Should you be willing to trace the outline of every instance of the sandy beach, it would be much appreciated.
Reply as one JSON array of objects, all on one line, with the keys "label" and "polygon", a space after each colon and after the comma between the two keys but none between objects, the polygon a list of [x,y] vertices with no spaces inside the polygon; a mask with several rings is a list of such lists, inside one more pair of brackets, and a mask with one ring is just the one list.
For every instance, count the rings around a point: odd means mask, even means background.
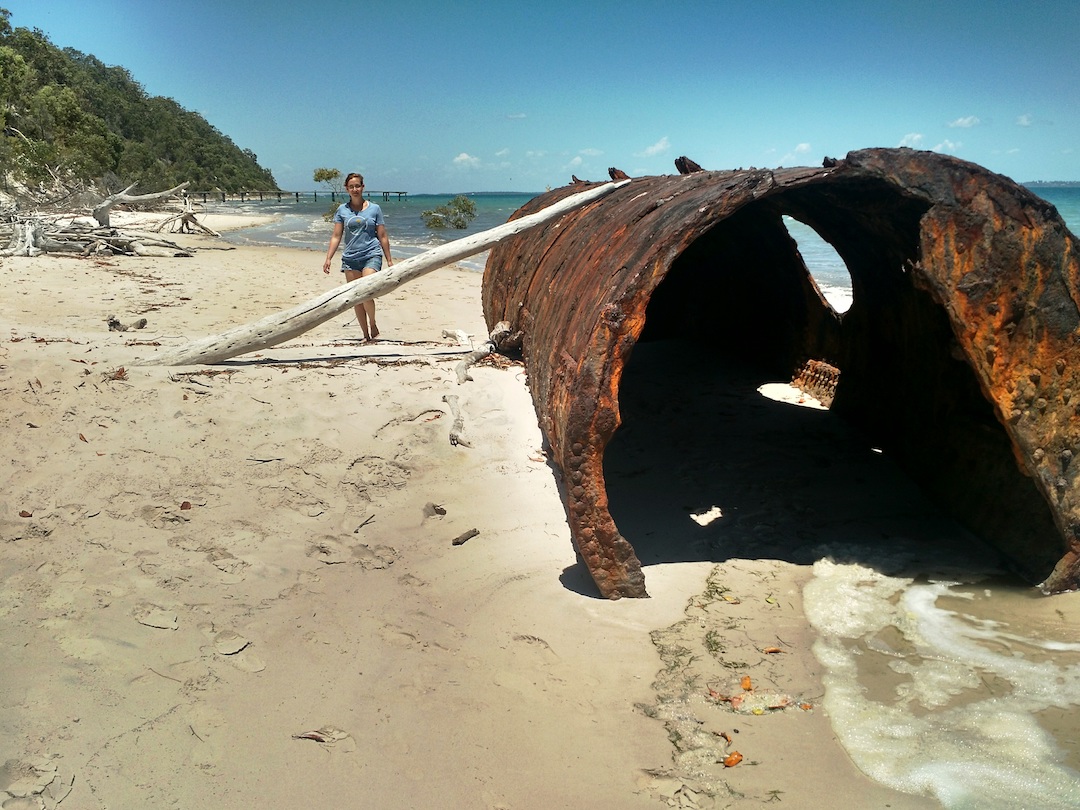
[{"label": "sandy beach", "polygon": [[[1,761],[7,808],[261,807],[494,808],[818,807],[935,808],[936,801],[891,791],[861,774],[837,742],[821,702],[824,688],[800,594],[811,573],[806,560],[757,552],[719,562],[642,549],[652,599],[612,601],[599,599],[571,547],[556,474],[547,461],[521,366],[482,365],[459,387],[454,371],[465,349],[443,331],[484,336],[479,274],[451,266],[378,300],[382,341],[364,345],[350,311],[283,346],[211,367],[166,368],[143,365],[155,353],[303,302],[343,280],[323,275],[318,252],[253,247],[234,249],[207,236],[169,235],[196,248],[194,258],[11,258],[0,261],[5,479],[0,502]],[[450,445],[447,395],[459,395],[469,445]],[[650,511],[624,490],[626,521],[649,521]],[[145,318],[145,328],[111,332],[108,317],[130,326]]]}]

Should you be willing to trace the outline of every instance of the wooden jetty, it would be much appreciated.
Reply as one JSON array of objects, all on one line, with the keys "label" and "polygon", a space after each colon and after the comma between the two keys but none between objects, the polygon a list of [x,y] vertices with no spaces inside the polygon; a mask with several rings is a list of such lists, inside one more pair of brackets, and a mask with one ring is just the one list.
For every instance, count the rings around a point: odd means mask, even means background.
[{"label": "wooden jetty", "polygon": [[[344,200],[348,198],[348,193],[344,191],[299,191],[265,190],[229,192],[214,190],[211,191],[190,191],[185,193],[187,197],[198,200],[205,204],[211,199],[222,202],[230,200],[244,202],[249,201],[282,200],[291,197],[298,202],[302,199],[311,199],[316,202],[320,194],[324,197],[329,196],[333,203],[340,194]],[[402,200],[407,198],[408,191],[366,191],[365,198],[380,197],[384,201],[388,201],[393,197]]]}]

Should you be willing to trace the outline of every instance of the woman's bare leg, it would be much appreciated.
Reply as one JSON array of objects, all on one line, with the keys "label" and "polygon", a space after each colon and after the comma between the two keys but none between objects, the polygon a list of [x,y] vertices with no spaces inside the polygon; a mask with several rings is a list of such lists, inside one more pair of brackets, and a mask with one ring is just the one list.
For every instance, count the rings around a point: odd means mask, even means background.
[{"label": "woman's bare leg", "polygon": [[[365,327],[365,336],[372,340],[377,339],[380,333],[375,320],[375,299],[368,299],[357,306],[362,306],[366,312],[366,319],[370,325],[370,333]],[[374,268],[369,267],[362,270],[362,277],[367,277],[377,272]]]},{"label": "woman's bare leg", "polygon": [[[366,307],[367,302],[360,302],[354,306],[354,312],[364,335],[365,340],[370,340],[372,337],[368,322],[368,313]],[[347,269],[345,271],[346,280],[349,282],[356,280],[362,277],[362,273]],[[375,333],[376,337],[378,333],[376,329]],[[374,323],[373,316],[372,317],[372,323]]]}]

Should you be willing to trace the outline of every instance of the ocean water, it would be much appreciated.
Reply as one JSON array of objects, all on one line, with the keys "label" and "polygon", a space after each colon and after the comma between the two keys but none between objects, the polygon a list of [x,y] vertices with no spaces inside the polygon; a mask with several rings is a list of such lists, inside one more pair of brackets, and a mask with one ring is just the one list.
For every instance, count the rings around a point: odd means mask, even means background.
[{"label": "ocean water", "polygon": [[[900,573],[923,561],[899,539],[872,566],[848,561],[842,548],[818,561],[802,596],[806,614],[819,637],[813,649],[822,667],[826,693],[822,701],[837,737],[854,763],[871,778],[901,791],[926,796],[945,808],[981,810],[1080,808],[1080,593],[1041,598],[1031,588],[992,571],[984,577],[908,576]],[[499,225],[535,194],[527,193],[472,194],[479,215],[467,230],[432,231],[424,226],[419,212],[447,203],[453,195],[418,195],[382,203],[395,256],[403,258],[442,243]],[[332,228],[321,216],[331,203],[313,201],[209,204],[209,212],[274,213],[281,217],[274,224],[227,234],[227,240],[237,244],[272,244],[324,252]],[[834,250],[807,226],[788,218],[785,222],[824,295],[839,312],[851,304],[850,276]],[[1074,233],[1080,233],[1080,187],[1036,186],[1031,190],[1053,204]],[[482,272],[487,254],[482,254],[462,264]]]}]

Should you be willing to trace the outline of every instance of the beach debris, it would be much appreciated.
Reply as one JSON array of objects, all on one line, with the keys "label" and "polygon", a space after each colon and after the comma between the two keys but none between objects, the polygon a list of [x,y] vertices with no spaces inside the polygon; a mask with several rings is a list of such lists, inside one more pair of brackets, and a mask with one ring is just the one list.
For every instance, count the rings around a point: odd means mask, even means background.
[{"label": "beach debris", "polygon": [[143,257],[189,257],[193,255],[191,250],[149,234],[134,232],[127,233],[113,227],[97,227],[78,221],[62,225],[55,223],[45,224],[36,220],[16,221],[6,226],[12,229],[12,237],[7,248],[0,249],[0,256],[36,256],[42,254],[59,253],[83,257],[107,255],[135,255]]},{"label": "beach debris", "polygon": [[326,745],[332,745],[350,738],[350,734],[334,726],[326,725],[321,728],[292,735],[292,739],[311,740]]},{"label": "beach debris", "polygon": [[455,340],[458,346],[472,348],[472,342],[470,336],[462,330],[458,329],[453,331],[443,330],[441,335],[444,339],[451,338]]},{"label": "beach debris", "polygon": [[[603,454],[620,426],[619,388],[638,341],[685,341],[771,374],[774,369],[797,369],[794,378],[880,446],[919,486],[1047,593],[1080,590],[1080,465],[1068,462],[1076,449],[1074,392],[1080,391],[1080,308],[1072,291],[1080,284],[1080,244],[1052,205],[1007,178],[948,155],[900,148],[859,150],[819,167],[707,171],[680,159],[679,175],[639,177],[598,203],[569,211],[554,225],[514,236],[492,247],[484,272],[483,307],[488,327],[503,321],[522,333],[524,365],[540,427],[558,470],[572,539],[602,595],[611,598],[648,596],[640,561],[610,514]],[[785,215],[810,225],[845,259],[855,293],[852,307],[841,316],[822,295],[784,223]],[[581,183],[538,195],[514,214],[522,217],[581,191]]]},{"label": "beach debris", "polygon": [[737,751],[733,751],[726,756],[722,761],[722,764],[727,768],[735,767],[737,765],[743,760],[743,755]]},{"label": "beach debris", "polygon": [[792,378],[791,385],[814,398],[825,408],[831,407],[836,391],[841,371],[835,366],[822,360],[815,360],[811,359],[806,361],[797,369]]},{"label": "beach debris", "polygon": [[175,612],[150,603],[143,603],[134,608],[133,615],[137,622],[151,628],[175,630],[178,628],[178,617]]},{"label": "beach debris", "polygon": [[760,693],[745,693],[733,696],[727,701],[734,712],[743,714],[762,715],[768,711],[784,709],[794,704],[793,696],[781,693],[774,693],[762,692]]},{"label": "beach debris", "polygon": [[186,193],[183,198],[183,210],[167,218],[156,225],[153,230],[159,232],[168,227],[172,231],[178,231],[182,233],[191,233],[200,232],[204,234],[219,237],[219,233],[198,222],[192,199]]},{"label": "beach debris", "polygon": [[515,333],[510,329],[508,321],[501,321],[495,325],[486,341],[467,355],[458,365],[456,371],[458,385],[473,379],[468,373],[470,368],[481,360],[495,352],[506,352],[520,347],[520,332]]},{"label": "beach debris", "polygon": [[424,519],[437,516],[445,516],[447,513],[446,507],[428,501],[423,508]]},{"label": "beach debris", "polygon": [[145,328],[148,322],[146,318],[141,318],[129,324],[124,324],[119,321],[115,315],[110,315],[106,320],[110,331],[114,331],[125,332],[131,330],[137,330]]},{"label": "beach debris", "polygon": [[133,183],[121,191],[110,195],[95,206],[91,212],[94,219],[103,227],[110,227],[110,212],[116,204],[159,202],[174,196],[190,184],[186,182],[171,189],[163,191],[137,195],[128,194],[138,183]]},{"label": "beach debris", "polygon": [[19,516],[23,518],[29,518],[33,517],[33,512],[26,510],[20,510]]},{"label": "beach debris", "polygon": [[741,688],[745,691],[752,691],[753,687],[752,684],[752,680],[748,674],[741,679]]},{"label": "beach debris", "polygon": [[443,395],[442,400],[447,403],[453,417],[453,422],[450,429],[449,436],[449,441],[452,446],[472,447],[471,443],[464,435],[464,417],[460,409],[459,398],[457,395]]},{"label": "beach debris", "polygon": [[480,534],[479,529],[473,528],[453,538],[451,542],[452,546],[458,546],[462,545],[470,539]]}]

